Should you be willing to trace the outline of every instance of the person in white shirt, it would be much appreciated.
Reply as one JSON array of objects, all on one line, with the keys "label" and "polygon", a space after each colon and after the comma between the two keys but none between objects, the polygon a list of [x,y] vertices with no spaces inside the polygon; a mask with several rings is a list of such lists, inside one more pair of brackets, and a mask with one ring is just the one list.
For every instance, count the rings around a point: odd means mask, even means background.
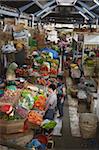
[{"label": "person in white shirt", "polygon": [[57,98],[56,89],[56,85],[54,84],[50,84],[49,88],[48,89],[49,94],[46,104],[45,114],[44,119],[48,119],[53,120],[54,119],[55,109],[57,106]]}]

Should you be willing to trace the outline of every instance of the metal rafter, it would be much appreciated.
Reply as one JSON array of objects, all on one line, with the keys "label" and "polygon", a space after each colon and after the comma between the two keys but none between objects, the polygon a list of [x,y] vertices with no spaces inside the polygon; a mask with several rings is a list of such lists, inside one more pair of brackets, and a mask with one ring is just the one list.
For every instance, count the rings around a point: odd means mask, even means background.
[{"label": "metal rafter", "polygon": [[0,6],[0,14],[4,15],[18,18],[20,16],[20,18],[29,19],[30,19],[29,15],[26,15],[22,13],[20,15],[17,10],[15,12],[15,8],[14,11],[12,8],[10,12],[10,9],[9,11],[7,7],[7,10],[6,7],[4,7]]},{"label": "metal rafter", "polygon": [[92,19],[87,16],[87,14],[86,16],[84,11],[81,7],[75,6],[74,7],[80,12],[78,13],[84,17],[84,18],[88,20],[90,19]]},{"label": "metal rafter", "polygon": [[37,12],[36,14],[35,12],[35,16],[38,17],[42,17],[42,14],[44,18],[48,13],[49,15],[48,11],[49,12],[51,13],[53,9],[57,7],[57,4],[53,5],[56,1],[57,0],[52,0],[54,1],[49,2],[43,6],[42,10]]},{"label": "metal rafter", "polygon": [[90,7],[90,10],[93,10],[99,7],[96,3],[94,6]]},{"label": "metal rafter", "polygon": [[[95,12],[90,11],[90,7],[84,3],[80,1],[76,2],[79,4],[84,8],[85,8],[86,13],[87,13],[92,17],[93,16],[95,16],[97,18],[99,18],[99,16],[94,13]],[[94,17],[93,17],[93,18],[94,18]]]},{"label": "metal rafter", "polygon": [[43,6],[43,10],[44,9],[54,4],[55,2],[56,4],[56,0],[51,0],[53,1],[49,2]]},{"label": "metal rafter", "polygon": [[64,6],[72,6],[78,1],[76,0],[56,0],[57,4],[57,5]]},{"label": "metal rafter", "polygon": [[35,4],[41,9],[43,9],[42,5],[37,1],[39,0],[32,0],[31,2],[19,8],[20,11],[23,12],[29,8],[33,5]]},{"label": "metal rafter", "polygon": [[49,11],[50,11],[57,7],[57,5],[55,5],[51,7],[48,7],[43,10],[38,14],[35,16],[39,17],[43,14],[48,12]]},{"label": "metal rafter", "polygon": [[99,1],[97,0],[92,0],[98,5],[99,7]]},{"label": "metal rafter", "polygon": [[30,7],[35,4],[35,1],[33,1],[31,2],[26,5],[19,8],[20,11],[22,12],[26,10]]}]

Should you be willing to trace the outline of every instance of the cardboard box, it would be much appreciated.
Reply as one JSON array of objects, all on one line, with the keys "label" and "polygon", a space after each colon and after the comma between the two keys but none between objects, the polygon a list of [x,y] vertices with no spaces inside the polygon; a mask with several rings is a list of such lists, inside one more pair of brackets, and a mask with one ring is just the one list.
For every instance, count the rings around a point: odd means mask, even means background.
[{"label": "cardboard box", "polygon": [[15,120],[17,121],[12,120],[8,121],[2,120],[0,120],[0,134],[6,134],[17,133],[22,132],[24,125],[24,119],[20,120]]},{"label": "cardboard box", "polygon": [[15,25],[15,19],[13,18],[4,18],[4,23],[10,25]]},{"label": "cardboard box", "polygon": [[32,130],[31,131],[23,133],[11,134],[2,134],[2,136],[0,136],[0,144],[16,144],[17,145],[24,146],[33,139],[34,133]]}]

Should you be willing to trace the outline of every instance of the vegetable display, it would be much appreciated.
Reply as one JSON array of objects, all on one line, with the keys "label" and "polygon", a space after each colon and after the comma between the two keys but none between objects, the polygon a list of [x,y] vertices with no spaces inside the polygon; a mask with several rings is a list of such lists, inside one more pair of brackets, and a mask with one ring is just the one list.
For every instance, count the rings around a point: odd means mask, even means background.
[{"label": "vegetable display", "polygon": [[39,95],[37,100],[35,102],[33,107],[38,109],[42,111],[45,109],[46,105],[46,100],[45,96],[41,95]]},{"label": "vegetable display", "polygon": [[38,81],[38,84],[43,85],[45,86],[46,85],[48,86],[52,83],[48,80],[43,79],[45,78],[40,78],[36,81]]},{"label": "vegetable display", "polygon": [[3,103],[10,103],[14,104],[18,103],[20,96],[20,90],[18,88],[16,91],[10,90],[6,90],[3,97],[0,98],[0,102]]},{"label": "vegetable display", "polygon": [[24,89],[21,93],[22,97],[26,97],[27,95],[31,93],[32,92],[26,89]]},{"label": "vegetable display", "polygon": [[21,77],[25,77],[29,75],[28,70],[23,68],[17,68],[16,71],[17,76]]},{"label": "vegetable display", "polygon": [[42,115],[41,115],[35,111],[33,110],[31,110],[28,114],[28,120],[29,122],[34,124],[37,125],[41,125],[41,124],[43,120],[43,119]]},{"label": "vegetable display", "polygon": [[58,73],[56,69],[52,68],[50,70],[50,74],[58,75],[56,74]]},{"label": "vegetable display", "polygon": [[55,126],[58,124],[54,121],[50,121],[47,123],[43,124],[42,128],[48,129],[52,129],[56,127]]}]

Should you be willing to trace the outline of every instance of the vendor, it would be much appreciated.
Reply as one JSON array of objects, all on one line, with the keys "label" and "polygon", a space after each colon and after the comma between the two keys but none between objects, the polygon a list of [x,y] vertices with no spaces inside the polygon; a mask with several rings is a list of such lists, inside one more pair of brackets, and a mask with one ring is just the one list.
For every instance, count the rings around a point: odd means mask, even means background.
[{"label": "vendor", "polygon": [[49,88],[48,89],[49,94],[46,105],[45,114],[44,119],[54,120],[52,119],[54,119],[55,109],[57,105],[57,100],[56,89],[56,85],[54,84],[50,84]]}]

